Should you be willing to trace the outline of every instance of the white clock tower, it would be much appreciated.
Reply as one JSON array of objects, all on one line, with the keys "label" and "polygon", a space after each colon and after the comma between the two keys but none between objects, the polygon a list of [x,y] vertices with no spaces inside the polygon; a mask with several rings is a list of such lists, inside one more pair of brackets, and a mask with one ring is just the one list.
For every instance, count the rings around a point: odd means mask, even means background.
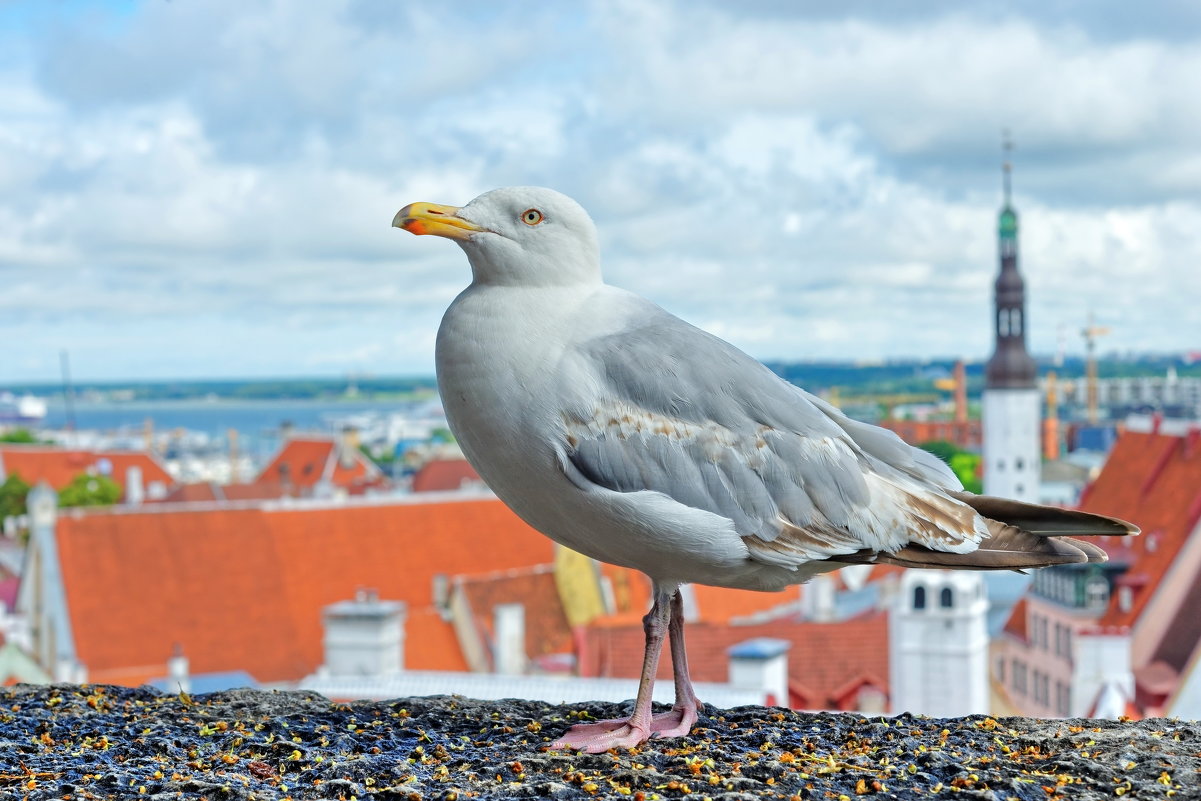
[{"label": "white clock tower", "polygon": [[[1003,165],[1004,204],[999,216],[999,240],[1000,272],[995,283],[995,350],[986,367],[986,386],[983,396],[983,426],[984,494],[1031,502],[1038,502],[1041,467],[1040,430],[1040,399],[1036,381],[1036,366],[1026,347],[1027,318],[1025,312],[1024,281],[1018,270],[1018,217],[1011,204],[1010,165],[1007,157]],[[1006,141],[1007,156],[1011,145]]]}]

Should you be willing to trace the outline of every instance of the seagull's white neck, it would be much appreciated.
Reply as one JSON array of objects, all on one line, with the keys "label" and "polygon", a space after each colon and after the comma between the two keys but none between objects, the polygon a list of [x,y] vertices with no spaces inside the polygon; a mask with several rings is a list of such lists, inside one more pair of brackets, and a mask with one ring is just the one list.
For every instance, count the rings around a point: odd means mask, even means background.
[{"label": "seagull's white neck", "polygon": [[567,247],[538,249],[522,247],[508,239],[489,234],[485,237],[459,242],[467,255],[473,271],[473,285],[525,287],[598,287],[602,282],[599,254],[594,242],[572,243]]}]

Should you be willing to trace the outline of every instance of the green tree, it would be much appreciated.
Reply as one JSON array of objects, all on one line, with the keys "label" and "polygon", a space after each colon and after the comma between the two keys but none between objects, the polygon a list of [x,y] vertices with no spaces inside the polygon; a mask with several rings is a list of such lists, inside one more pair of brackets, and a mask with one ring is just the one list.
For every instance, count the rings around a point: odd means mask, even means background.
[{"label": "green tree", "polygon": [[441,427],[435,427],[430,434],[430,441],[437,443],[454,443],[456,440],[449,428]]},{"label": "green tree", "polygon": [[112,505],[119,501],[123,493],[121,486],[110,477],[83,473],[76,476],[59,494],[59,507],[101,506]]},{"label": "green tree", "polygon": [[27,513],[26,499],[31,489],[30,485],[20,478],[18,474],[14,473],[8,476],[0,486],[0,519],[10,516],[21,515]]},{"label": "green tree", "polygon": [[945,461],[959,479],[967,491],[979,494],[983,489],[981,480],[977,477],[981,456],[961,449],[952,443],[945,441],[931,441],[918,446]]},{"label": "green tree", "polygon": [[27,428],[16,428],[5,432],[0,433],[0,442],[15,444],[33,444],[39,442]]}]

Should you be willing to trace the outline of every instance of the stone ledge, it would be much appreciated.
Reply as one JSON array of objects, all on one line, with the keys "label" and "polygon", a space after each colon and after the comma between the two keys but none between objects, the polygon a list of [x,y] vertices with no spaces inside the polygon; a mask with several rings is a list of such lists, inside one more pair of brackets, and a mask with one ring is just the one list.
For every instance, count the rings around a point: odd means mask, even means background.
[{"label": "stone ledge", "polygon": [[746,707],[732,710],[710,709],[688,739],[654,742],[634,751],[591,755],[546,751],[547,744],[576,720],[618,715],[615,705],[554,706],[528,701],[481,702],[457,697],[416,698],[342,705],[310,693],[239,690],[189,698],[154,691],[97,685],[21,686],[0,691],[0,797],[39,799],[141,798],[304,799],[626,798],[753,799],[926,798],[951,794],[980,799],[1201,798],[1201,725],[1168,719],[1131,722],[970,717],[961,719],[879,718]]}]

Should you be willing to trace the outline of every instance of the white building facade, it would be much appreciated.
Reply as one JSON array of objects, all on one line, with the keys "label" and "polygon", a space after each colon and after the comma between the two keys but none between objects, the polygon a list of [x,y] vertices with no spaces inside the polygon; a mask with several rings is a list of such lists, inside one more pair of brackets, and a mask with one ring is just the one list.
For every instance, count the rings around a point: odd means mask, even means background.
[{"label": "white building facade", "polygon": [[936,717],[949,717],[989,713],[987,599],[983,577],[977,572],[910,569],[904,572],[890,615],[890,681],[892,714],[908,712]]}]

